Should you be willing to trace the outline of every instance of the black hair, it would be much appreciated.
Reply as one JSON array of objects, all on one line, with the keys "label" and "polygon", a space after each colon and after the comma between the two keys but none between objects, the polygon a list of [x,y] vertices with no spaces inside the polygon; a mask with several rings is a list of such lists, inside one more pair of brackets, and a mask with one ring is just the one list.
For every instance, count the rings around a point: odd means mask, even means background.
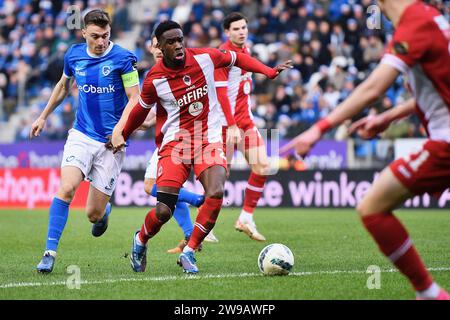
[{"label": "black hair", "polygon": [[84,27],[85,29],[88,25],[93,24],[102,28],[106,27],[108,25],[112,26],[111,25],[111,21],[109,16],[108,13],[101,9],[96,9],[89,11],[84,17]]},{"label": "black hair", "polygon": [[242,14],[238,12],[232,12],[225,17],[223,21],[223,26],[224,30],[229,30],[231,23],[236,22],[234,21],[244,20],[247,22],[248,22],[247,18]]},{"label": "black hair", "polygon": [[163,33],[169,30],[176,29],[182,29],[181,27],[177,22],[170,20],[167,21],[161,22],[157,27],[154,32],[154,37],[155,35],[159,43],[160,41],[160,39]]}]

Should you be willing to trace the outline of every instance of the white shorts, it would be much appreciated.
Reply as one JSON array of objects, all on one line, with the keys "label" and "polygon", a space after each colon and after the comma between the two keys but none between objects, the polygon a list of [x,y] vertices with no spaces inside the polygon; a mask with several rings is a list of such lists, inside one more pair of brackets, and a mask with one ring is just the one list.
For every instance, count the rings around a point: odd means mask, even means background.
[{"label": "white shorts", "polygon": [[156,179],[157,172],[158,156],[158,149],[159,148],[155,149],[151,158],[148,163],[145,173],[144,178],[147,179]]},{"label": "white shorts", "polygon": [[104,194],[111,196],[115,188],[116,182],[121,170],[125,155],[125,151],[120,151],[114,154],[105,147],[104,143],[95,140],[90,138],[86,135],[75,129],[71,129],[65,144],[61,168],[68,166],[75,166],[81,170],[86,180],[90,181],[91,185]]}]

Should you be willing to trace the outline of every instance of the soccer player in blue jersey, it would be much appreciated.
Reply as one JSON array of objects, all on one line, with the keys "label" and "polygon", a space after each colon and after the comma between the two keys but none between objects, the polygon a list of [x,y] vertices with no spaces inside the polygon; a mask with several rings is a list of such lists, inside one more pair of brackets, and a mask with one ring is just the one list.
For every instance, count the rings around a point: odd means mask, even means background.
[{"label": "soccer player in blue jersey", "polygon": [[125,157],[125,152],[112,153],[104,146],[128,104],[132,108],[138,101],[140,92],[138,74],[135,68],[137,61],[135,55],[110,41],[111,23],[108,13],[96,8],[85,15],[82,33],[86,43],[72,45],[64,57],[64,74],[55,87],[47,105],[37,120],[31,125],[30,138],[38,136],[43,129],[47,118],[64,99],[75,80],[79,93],[79,104],[73,128],[69,131],[63,154],[60,185],[57,193],[51,204],[49,211],[48,233],[44,255],[36,270],[41,273],[48,273],[53,270],[59,241],[67,221],[70,203],[80,183],[85,179],[91,182],[86,207],[87,218],[93,225],[92,234],[97,237],[102,235],[107,229],[111,205],[109,201],[112,194]]}]

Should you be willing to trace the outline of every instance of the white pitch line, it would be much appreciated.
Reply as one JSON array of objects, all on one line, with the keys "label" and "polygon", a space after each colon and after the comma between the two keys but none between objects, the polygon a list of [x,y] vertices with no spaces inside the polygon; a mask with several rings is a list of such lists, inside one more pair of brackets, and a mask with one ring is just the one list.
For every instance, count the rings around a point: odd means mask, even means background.
[{"label": "white pitch line", "polygon": [[[80,281],[80,285],[89,285],[104,284],[126,282],[156,282],[167,281],[190,280],[217,279],[232,278],[259,277],[264,276],[260,273],[238,273],[234,274],[217,274],[195,275],[173,276],[152,277],[138,278],[122,278],[98,280],[84,280]],[[0,285],[0,289],[18,288],[27,287],[54,286],[62,286],[66,285],[66,281],[55,281],[53,282],[26,282],[2,284]],[[288,277],[295,277],[317,275],[346,274],[356,274],[360,273],[364,274],[368,271],[356,270],[332,270],[328,271],[304,272],[291,272]],[[429,271],[450,271],[450,267],[436,267],[434,268],[428,268]],[[380,271],[383,273],[387,273],[398,272],[398,269],[388,269]]]}]

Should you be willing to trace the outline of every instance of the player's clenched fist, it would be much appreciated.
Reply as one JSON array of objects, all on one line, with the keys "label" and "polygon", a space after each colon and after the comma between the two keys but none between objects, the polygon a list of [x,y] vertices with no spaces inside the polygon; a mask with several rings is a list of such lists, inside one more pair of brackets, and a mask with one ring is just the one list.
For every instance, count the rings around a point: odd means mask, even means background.
[{"label": "player's clenched fist", "polygon": [[29,136],[30,138],[31,139],[40,135],[40,133],[44,127],[46,122],[46,120],[42,118],[38,118],[32,125],[31,127]]},{"label": "player's clenched fist", "polygon": [[117,153],[116,152],[121,150],[125,145],[125,141],[122,133],[123,132],[113,131],[110,142],[112,146],[113,153]]}]

